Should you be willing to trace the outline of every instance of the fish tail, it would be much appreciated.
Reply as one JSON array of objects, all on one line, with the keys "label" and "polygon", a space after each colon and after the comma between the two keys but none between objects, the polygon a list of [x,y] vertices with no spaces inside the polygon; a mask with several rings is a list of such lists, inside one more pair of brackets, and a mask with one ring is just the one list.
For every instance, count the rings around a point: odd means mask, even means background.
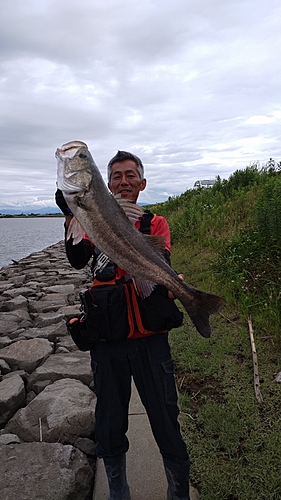
[{"label": "fish tail", "polygon": [[190,307],[190,303],[185,307],[189,315],[191,320],[199,333],[205,338],[209,338],[211,334],[211,328],[209,322],[209,316],[212,314],[219,313],[226,303],[225,299],[221,297],[211,294],[197,290],[193,290],[196,292],[194,299],[194,303],[192,309]]}]

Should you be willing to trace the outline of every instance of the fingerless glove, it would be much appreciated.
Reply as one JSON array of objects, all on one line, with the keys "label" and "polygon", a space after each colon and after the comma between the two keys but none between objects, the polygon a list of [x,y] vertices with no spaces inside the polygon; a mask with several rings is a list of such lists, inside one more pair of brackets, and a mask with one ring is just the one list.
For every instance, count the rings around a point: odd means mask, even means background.
[{"label": "fingerless glove", "polygon": [[72,215],[73,215],[64,198],[62,191],[59,189],[58,188],[55,194],[55,200],[57,205],[65,216]]}]

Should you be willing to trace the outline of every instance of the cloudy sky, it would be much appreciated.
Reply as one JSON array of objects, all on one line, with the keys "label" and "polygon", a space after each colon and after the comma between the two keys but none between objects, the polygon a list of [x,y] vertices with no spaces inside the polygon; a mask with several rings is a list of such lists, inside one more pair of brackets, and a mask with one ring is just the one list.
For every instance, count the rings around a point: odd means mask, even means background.
[{"label": "cloudy sky", "polygon": [[281,161],[281,0],[121,0],[0,0],[1,73],[0,78],[0,121],[1,161],[0,206],[53,206],[56,177],[55,149],[67,141],[78,140],[86,142],[105,179],[106,164],[118,149],[128,150],[140,156],[144,163],[148,185],[138,201],[157,202],[182,193],[198,179],[221,177],[226,179],[233,172],[258,160],[263,164],[271,157]]}]

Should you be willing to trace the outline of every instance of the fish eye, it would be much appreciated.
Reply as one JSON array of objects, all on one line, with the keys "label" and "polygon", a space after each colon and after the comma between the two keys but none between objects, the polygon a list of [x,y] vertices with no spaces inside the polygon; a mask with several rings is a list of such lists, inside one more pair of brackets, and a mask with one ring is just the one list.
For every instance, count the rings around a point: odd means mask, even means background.
[{"label": "fish eye", "polygon": [[80,155],[79,153],[79,158],[84,159],[88,158],[86,157],[88,156],[82,153]]}]

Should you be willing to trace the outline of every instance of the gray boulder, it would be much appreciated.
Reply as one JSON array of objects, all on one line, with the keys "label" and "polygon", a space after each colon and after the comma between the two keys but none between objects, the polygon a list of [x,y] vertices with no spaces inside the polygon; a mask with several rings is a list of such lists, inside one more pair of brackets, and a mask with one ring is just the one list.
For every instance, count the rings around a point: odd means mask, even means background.
[{"label": "gray boulder", "polygon": [[8,423],[5,430],[11,433],[15,433],[24,441],[31,442],[40,440],[40,436],[43,441],[47,442],[74,443],[78,436],[85,437],[89,437],[93,434],[94,426],[95,395],[89,388],[77,380],[69,379],[63,379],[55,382],[47,387],[24,408],[20,409]]},{"label": "gray boulder", "polygon": [[19,310],[18,311],[8,312],[0,312],[0,335],[8,335],[13,332],[17,331],[21,327],[26,327],[31,326],[31,320],[27,311]]},{"label": "gray boulder", "polygon": [[68,319],[74,316],[82,314],[81,313],[79,305],[67,305],[69,306],[60,307],[57,312],[62,314]]},{"label": "gray boulder", "polygon": [[39,313],[35,313],[33,314],[35,327],[43,328],[48,326],[54,324],[61,322],[64,318],[64,315],[60,313],[51,311],[53,312]]},{"label": "gray boulder", "polygon": [[13,287],[13,288],[6,289],[3,293],[3,296],[10,298],[13,298],[17,296],[21,295],[25,297],[29,297],[30,295],[34,294],[34,289],[32,288],[25,287],[17,288]]},{"label": "gray boulder", "polygon": [[0,283],[0,291],[1,295],[5,290],[7,290],[13,286],[13,283]]},{"label": "gray boulder", "polygon": [[43,290],[44,292],[48,293],[52,293],[68,294],[72,294],[74,291],[74,286],[71,282],[71,284],[59,285],[53,285],[48,287],[44,287]]},{"label": "gray boulder", "polygon": [[33,390],[33,384],[40,380],[51,380],[52,382],[64,378],[71,378],[79,380],[89,386],[93,379],[93,376],[90,363],[90,356],[88,352],[83,352],[78,350],[70,353],[53,354],[48,357],[48,359],[31,374],[28,384],[28,390]]},{"label": "gray boulder", "polygon": [[26,393],[23,380],[19,375],[14,375],[3,379],[0,383],[0,426],[3,427],[8,421],[17,411],[20,408],[25,404],[25,397]]},{"label": "gray boulder", "polygon": [[[6,434],[4,434],[0,435],[0,446],[2,445],[13,444],[17,443],[17,444],[21,443],[21,441],[17,435],[8,433]],[[82,451],[80,447],[79,446],[75,446],[77,447]],[[79,438],[82,439],[84,438]],[[1,450],[0,452],[1,454]]]},{"label": "gray boulder", "polygon": [[9,311],[13,311],[19,309],[21,309],[27,307],[27,298],[22,295],[19,295],[14,298],[7,301],[6,302],[6,310]]},{"label": "gray boulder", "polygon": [[66,325],[64,320],[62,323],[47,326],[43,328],[29,328],[22,332],[21,336],[23,336],[27,339],[40,338],[44,338],[50,341],[51,342],[53,342],[59,337],[67,335],[67,330]]},{"label": "gray boulder", "polygon": [[11,337],[5,336],[1,336],[0,339],[0,349],[1,349],[11,344],[12,342],[13,341],[9,338]]},{"label": "gray boulder", "polygon": [[96,455],[96,450],[95,452],[96,447],[95,444],[92,439],[79,437],[75,442],[74,445],[76,447],[79,449],[89,457],[95,457]]},{"label": "gray boulder", "polygon": [[53,293],[51,294],[45,295],[44,297],[39,300],[35,300],[29,301],[29,303],[30,311],[33,312],[38,313],[56,311],[61,307],[65,306],[67,303],[67,296],[64,294]]},{"label": "gray boulder", "polygon": [[53,347],[49,341],[45,339],[39,339],[35,338],[30,340],[20,340],[0,350],[0,358],[4,359],[9,365],[13,370],[22,369],[30,373],[34,371],[38,365],[44,361],[53,351]]},{"label": "gray boulder", "polygon": [[78,348],[72,339],[73,338],[69,335],[64,337],[63,336],[60,340],[59,338],[56,345],[57,349],[58,349],[62,347],[67,349],[70,352],[77,351],[78,349]]},{"label": "gray boulder", "polygon": [[70,445],[66,446],[59,443],[45,443],[28,443],[5,445],[1,446],[0,477],[0,482],[1,500],[91,500],[92,496],[93,480],[93,472],[84,454],[78,449]]},{"label": "gray boulder", "polygon": [[11,369],[7,362],[4,359],[0,359],[0,374],[4,375],[12,371],[11,370]]}]

